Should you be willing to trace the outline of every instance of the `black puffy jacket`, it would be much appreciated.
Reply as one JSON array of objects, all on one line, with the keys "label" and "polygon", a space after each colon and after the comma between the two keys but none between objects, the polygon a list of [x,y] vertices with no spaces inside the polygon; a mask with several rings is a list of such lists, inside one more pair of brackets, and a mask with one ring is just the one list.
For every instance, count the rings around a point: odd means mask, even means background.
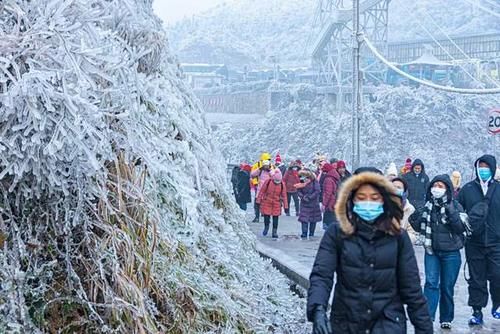
[{"label": "black puffy jacket", "polygon": [[237,178],[237,185],[236,183],[237,193],[236,198],[238,203],[250,203],[251,201],[250,177],[250,172],[244,170],[240,170],[238,173]]},{"label": "black puffy jacket", "polygon": [[[488,196],[491,197],[489,204],[483,192],[480,184],[479,177],[463,186],[458,195],[458,200],[468,214],[473,231],[472,236],[467,242],[483,246],[490,246],[500,244],[500,183],[492,179],[489,183],[488,188]],[[490,155],[484,155],[475,162],[475,169],[481,161],[487,163],[491,170],[493,175],[495,175],[496,169],[496,158]]]},{"label": "black puffy jacket", "polygon": [[404,303],[407,307],[408,314],[417,334],[432,333],[433,329],[426,302],[421,289],[418,269],[412,244],[406,231],[402,231],[400,235],[391,235],[363,222],[351,222],[346,204],[353,190],[365,183],[381,183],[389,189],[391,185],[383,176],[372,173],[363,173],[370,175],[368,179],[364,174],[350,178],[343,186],[336,204],[336,212],[340,225],[333,225],[328,228],[321,242],[310,277],[310,287],[308,291],[307,314],[309,321],[313,321],[314,311],[318,305],[327,306],[332,288],[334,275],[337,274],[334,296],[330,319],[334,333],[343,333],[401,334],[406,333],[406,320]]},{"label": "black puffy jacket", "polygon": [[[426,194],[429,184],[429,178],[425,171],[425,166],[420,159],[416,159],[413,163],[411,172],[407,173],[403,177],[408,184],[408,199],[417,209],[425,204],[425,200]],[[413,170],[416,165],[422,165],[422,172],[417,176]]]},{"label": "black puffy jacket", "polygon": [[[448,175],[437,175],[431,182],[426,197],[426,201],[432,201],[431,189],[433,184],[439,181],[445,183],[447,187],[447,191],[446,195],[448,200],[449,206],[447,210],[447,216],[446,223],[442,223],[441,207],[433,206],[431,213],[432,245],[433,250],[438,251],[454,251],[463,248],[464,244],[464,226],[459,214],[464,212],[463,208],[457,201],[453,199],[453,188],[451,180]],[[409,219],[411,225],[416,232],[421,232],[421,222],[424,209],[420,208]]]}]

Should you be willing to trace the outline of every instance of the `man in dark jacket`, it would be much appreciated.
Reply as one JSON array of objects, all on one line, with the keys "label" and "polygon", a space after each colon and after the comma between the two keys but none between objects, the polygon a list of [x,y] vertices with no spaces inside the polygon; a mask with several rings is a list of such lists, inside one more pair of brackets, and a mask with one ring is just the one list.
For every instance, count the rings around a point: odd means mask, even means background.
[{"label": "man in dark jacket", "polygon": [[475,163],[476,178],[462,188],[458,196],[458,200],[468,214],[473,232],[471,238],[466,243],[465,248],[470,277],[468,282],[469,296],[468,304],[473,308],[473,315],[469,321],[469,325],[481,325],[483,321],[482,308],[487,305],[488,299],[487,279],[490,284],[490,291],[493,307],[491,311],[492,315],[495,319],[500,319],[500,185],[494,178],[496,167],[496,158],[490,155],[483,155]]},{"label": "man in dark jacket", "polygon": [[425,166],[421,159],[416,159],[413,163],[411,172],[407,173],[403,177],[408,184],[408,200],[414,205],[416,209],[423,207],[425,203],[425,198],[428,186],[429,186],[429,178],[425,172]]}]

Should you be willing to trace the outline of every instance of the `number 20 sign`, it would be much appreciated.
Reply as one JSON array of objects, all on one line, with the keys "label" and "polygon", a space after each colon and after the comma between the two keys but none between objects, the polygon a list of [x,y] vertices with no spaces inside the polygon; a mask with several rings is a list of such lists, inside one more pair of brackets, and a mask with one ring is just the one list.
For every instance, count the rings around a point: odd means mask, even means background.
[{"label": "number 20 sign", "polygon": [[490,110],[489,115],[488,122],[489,120],[488,127],[488,131],[489,133],[494,135],[496,134],[500,134],[500,109],[494,109]]}]

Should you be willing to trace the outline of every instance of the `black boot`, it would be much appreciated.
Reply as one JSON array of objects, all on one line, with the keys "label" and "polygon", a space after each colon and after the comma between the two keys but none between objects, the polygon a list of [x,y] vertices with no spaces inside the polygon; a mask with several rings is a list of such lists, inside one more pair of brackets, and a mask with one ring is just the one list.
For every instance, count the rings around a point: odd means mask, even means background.
[{"label": "black boot", "polygon": [[262,233],[263,236],[267,236],[269,230],[269,226],[270,224],[266,222],[264,224],[264,229]]},{"label": "black boot", "polygon": [[309,223],[309,237],[314,237],[315,230],[316,226],[316,222],[311,222],[313,223]]},{"label": "black boot", "polygon": [[277,221],[273,221],[273,227],[272,234],[272,238],[277,239],[278,237],[277,231],[278,227],[278,223]]},{"label": "black boot", "polygon": [[308,223],[301,222],[303,223],[301,223],[302,231],[301,238],[303,239],[307,239],[308,227]]}]

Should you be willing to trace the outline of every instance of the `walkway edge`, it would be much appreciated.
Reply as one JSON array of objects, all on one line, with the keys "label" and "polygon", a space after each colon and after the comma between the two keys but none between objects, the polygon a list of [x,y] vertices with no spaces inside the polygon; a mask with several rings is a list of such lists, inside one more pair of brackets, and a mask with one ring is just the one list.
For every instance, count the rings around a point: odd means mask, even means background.
[{"label": "walkway edge", "polygon": [[272,261],[273,265],[283,274],[291,280],[300,286],[305,289],[309,289],[309,279],[308,279],[311,269],[305,266],[294,259],[282,251],[268,246],[256,240],[256,249],[261,256]]}]

